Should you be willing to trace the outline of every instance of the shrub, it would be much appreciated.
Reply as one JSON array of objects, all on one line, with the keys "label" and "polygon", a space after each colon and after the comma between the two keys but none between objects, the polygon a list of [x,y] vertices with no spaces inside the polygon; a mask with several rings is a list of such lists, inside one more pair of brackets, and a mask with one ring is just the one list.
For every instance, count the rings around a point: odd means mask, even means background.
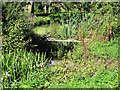
[{"label": "shrub", "polygon": [[29,20],[28,20],[24,9],[25,3],[11,2],[12,3],[6,2],[5,2],[1,5],[3,5],[2,8],[2,13],[4,17],[3,22],[2,37],[2,45],[4,50],[8,51],[10,49],[12,50],[18,48],[24,48],[25,44],[27,44],[29,40],[28,36],[30,31],[31,28],[32,30],[32,22],[31,24]]}]

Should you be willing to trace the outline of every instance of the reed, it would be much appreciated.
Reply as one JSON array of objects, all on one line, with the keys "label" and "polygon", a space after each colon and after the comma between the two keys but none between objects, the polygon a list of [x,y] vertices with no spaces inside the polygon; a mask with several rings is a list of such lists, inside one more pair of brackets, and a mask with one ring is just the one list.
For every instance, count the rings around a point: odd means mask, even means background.
[{"label": "reed", "polygon": [[44,63],[46,63],[46,54],[43,54],[43,52],[40,56],[40,53],[37,53],[35,54],[31,51],[28,52],[28,51],[20,49],[17,49],[17,50],[13,52],[9,51],[5,53],[3,51],[2,60],[3,60],[2,63],[2,71],[3,75],[2,77],[4,82],[4,86],[7,87],[9,87],[9,84],[12,82],[20,82],[18,81],[23,80],[24,83],[24,79],[27,80],[28,80],[31,78],[29,77],[30,73],[34,72],[39,69],[43,67]]}]

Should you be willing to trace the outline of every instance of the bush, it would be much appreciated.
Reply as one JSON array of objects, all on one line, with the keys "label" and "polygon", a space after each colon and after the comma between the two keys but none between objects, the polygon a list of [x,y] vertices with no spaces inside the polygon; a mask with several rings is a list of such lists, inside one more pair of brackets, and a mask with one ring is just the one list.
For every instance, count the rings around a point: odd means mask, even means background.
[{"label": "bush", "polygon": [[9,49],[13,50],[17,48],[24,48],[25,44],[27,44],[29,40],[28,36],[30,31],[31,28],[32,30],[32,22],[31,24],[29,20],[28,20],[24,9],[25,3],[11,2],[12,3],[6,2],[4,2],[2,8],[2,13],[4,17],[3,22],[2,37],[2,45],[4,50],[8,51]]}]

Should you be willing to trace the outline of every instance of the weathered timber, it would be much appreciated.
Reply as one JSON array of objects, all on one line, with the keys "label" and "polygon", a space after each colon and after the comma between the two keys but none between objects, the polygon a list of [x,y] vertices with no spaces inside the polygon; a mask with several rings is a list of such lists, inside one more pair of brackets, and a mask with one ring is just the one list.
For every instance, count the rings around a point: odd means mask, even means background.
[{"label": "weathered timber", "polygon": [[60,42],[80,42],[82,41],[71,39],[63,40],[59,40],[55,38],[48,38],[45,40],[49,41]]},{"label": "weathered timber", "polygon": [[[49,41],[54,42],[52,41],[57,42],[81,42],[83,41],[73,39],[73,38],[65,40],[59,40],[55,38],[46,38],[46,41]],[[92,42],[92,39],[85,39],[84,42]]]}]

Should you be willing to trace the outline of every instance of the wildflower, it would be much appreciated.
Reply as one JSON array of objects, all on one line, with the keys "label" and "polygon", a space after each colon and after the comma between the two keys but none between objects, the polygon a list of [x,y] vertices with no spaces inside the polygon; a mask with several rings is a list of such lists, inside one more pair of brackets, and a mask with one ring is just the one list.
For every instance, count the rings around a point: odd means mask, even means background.
[{"label": "wildflower", "polygon": [[18,81],[14,80],[15,83]]},{"label": "wildflower", "polygon": [[41,64],[40,62],[40,66],[43,67],[44,63],[43,61]]},{"label": "wildflower", "polygon": [[7,78],[6,74],[5,77],[6,78]]},{"label": "wildflower", "polygon": [[39,68],[39,65],[36,66]]},{"label": "wildflower", "polygon": [[32,67],[35,68],[35,65]]},{"label": "wildflower", "polygon": [[32,68],[32,63],[31,66]]},{"label": "wildflower", "polygon": [[8,78],[9,77],[12,75],[8,74]]},{"label": "wildflower", "polygon": [[6,76],[8,76],[8,72],[6,72]]},{"label": "wildflower", "polygon": [[32,67],[29,68],[32,69]]},{"label": "wildflower", "polygon": [[30,68],[31,70],[32,68],[32,63]]},{"label": "wildflower", "polygon": [[1,81],[3,81],[3,78],[1,78]]},{"label": "wildflower", "polygon": [[13,85],[14,86],[15,86],[14,82]]}]

